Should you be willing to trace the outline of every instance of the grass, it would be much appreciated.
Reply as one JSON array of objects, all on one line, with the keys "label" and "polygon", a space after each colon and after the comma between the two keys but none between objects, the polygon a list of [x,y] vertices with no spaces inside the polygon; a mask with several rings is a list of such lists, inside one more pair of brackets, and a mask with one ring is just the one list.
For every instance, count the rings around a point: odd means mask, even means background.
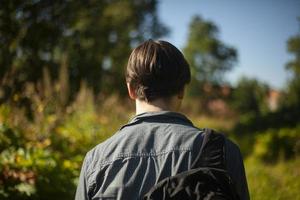
[{"label": "grass", "polygon": [[294,160],[286,161],[281,161],[278,163],[272,165],[268,165],[263,163],[256,160],[252,157],[247,158],[245,161],[245,165],[248,182],[251,198],[255,200],[270,200],[268,199],[277,200],[288,200],[286,199],[300,200],[300,158]]},{"label": "grass", "polygon": [[235,119],[231,118],[210,117],[208,117],[199,115],[197,116],[191,116],[191,119],[195,126],[199,127],[200,128],[211,128],[225,133],[226,134],[230,134],[230,131],[233,127],[235,123]]}]

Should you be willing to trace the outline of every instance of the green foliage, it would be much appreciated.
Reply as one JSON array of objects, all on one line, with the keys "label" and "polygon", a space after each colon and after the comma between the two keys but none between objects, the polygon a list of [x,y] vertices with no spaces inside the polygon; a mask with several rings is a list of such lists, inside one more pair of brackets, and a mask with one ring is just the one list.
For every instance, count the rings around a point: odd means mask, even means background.
[{"label": "green foliage", "polygon": [[[231,94],[230,105],[235,111],[238,115],[238,120],[233,129],[233,133],[235,134],[235,138],[239,141],[241,147],[241,151],[246,155],[251,155],[255,141],[255,133],[262,130],[267,129],[272,126],[273,120],[270,120],[273,113],[269,111],[267,104],[267,100],[269,89],[267,85],[260,82],[255,79],[250,79],[245,77],[240,79],[236,87]],[[280,120],[277,117],[276,120]]]},{"label": "green foliage", "polygon": [[267,104],[267,98],[269,90],[268,86],[266,84],[262,83],[255,79],[251,79],[244,77],[239,80],[239,81],[236,87],[233,92],[232,97],[232,104],[233,108],[237,110],[240,114],[245,115],[243,121],[245,121],[245,123],[252,118],[258,115],[260,115],[267,112],[268,111]]},{"label": "green foliage", "polygon": [[2,151],[12,146],[17,147],[17,148],[23,146],[24,146],[24,136],[18,130],[14,130],[11,128],[6,124],[0,124],[0,134],[1,132],[0,139],[0,151]]},{"label": "green foliage", "polygon": [[286,161],[277,163],[272,165],[268,165],[260,162],[253,157],[249,157],[245,162],[247,176],[251,199],[260,200],[267,200],[271,199],[276,200],[281,200],[292,199],[299,200],[300,176],[299,169],[300,163],[300,159]]},{"label": "green foliage", "polygon": [[300,125],[296,128],[287,128],[275,129],[271,129],[266,132],[261,133],[256,136],[256,142],[255,142],[253,155],[261,160],[265,162],[274,162],[274,161],[290,159],[300,155]]},{"label": "green foliage", "polygon": [[191,92],[197,94],[201,94],[202,90],[203,83],[219,83],[223,80],[224,76],[224,72],[229,71],[233,66],[236,61],[237,57],[237,53],[235,49],[226,45],[218,39],[218,29],[216,25],[209,21],[206,21],[199,16],[195,16],[192,20],[190,24],[190,28],[187,43],[184,49],[184,53],[187,59],[190,64],[192,72],[192,79]]},{"label": "green foliage", "polygon": [[[272,143],[274,140],[280,143],[281,139],[285,139],[278,136],[279,133],[283,135],[282,131],[287,133],[287,135],[290,130],[295,137],[299,137],[299,114],[298,110],[292,109],[281,109],[274,112],[268,112],[262,115],[258,115],[253,112],[246,113],[239,116],[239,119],[233,128],[232,133],[234,133],[234,137],[238,142],[244,155],[251,155],[255,149],[255,143],[262,143],[258,140],[256,140],[256,136],[258,137],[262,137],[262,141],[264,141],[273,146],[274,148],[269,149],[268,153],[275,155],[273,161],[278,159],[278,151],[276,144]],[[268,149],[267,145],[263,149]],[[286,146],[287,149],[292,146]],[[291,156],[295,155],[291,152]]]},{"label": "green foliage", "polygon": [[284,99],[282,99],[282,103],[284,107],[292,107],[296,109],[300,109],[300,34],[295,35],[295,36],[290,38],[287,43],[288,52],[294,55],[294,59],[287,63],[286,67],[291,73],[291,77],[288,84],[287,91],[287,92]]},{"label": "green foliage", "polygon": [[40,143],[38,146],[32,146],[28,145],[24,148],[17,148],[11,147],[1,152],[0,156],[1,160],[1,181],[6,184],[1,184],[0,191],[0,195],[1,199],[64,199],[72,197],[74,194],[74,189],[76,185],[75,181],[77,177],[81,159],[68,160],[60,158],[59,154],[51,151],[49,147],[45,149],[45,143]]},{"label": "green foliage", "polygon": [[82,155],[67,158],[63,151],[58,151],[53,148],[51,138],[43,134],[30,132],[39,130],[38,127],[33,128],[32,126],[37,126],[27,121],[26,124],[14,124],[14,121],[20,121],[24,116],[17,115],[6,105],[2,105],[0,108],[1,111],[0,116],[0,162],[0,183],[0,199],[64,199],[72,197],[74,194],[74,189],[76,185],[76,180],[82,159]]},{"label": "green foliage", "polygon": [[294,55],[294,60],[291,61],[286,65],[287,69],[292,71],[295,76],[299,76],[300,74],[300,40],[300,36],[299,34],[292,37],[288,40],[287,45],[288,52]]},{"label": "green foliage", "polygon": [[[59,101],[46,104],[40,99],[34,102],[33,107],[40,108],[34,110],[33,116],[37,116],[32,120],[28,119],[25,113],[22,109],[6,104],[0,105],[0,199],[73,199],[83,158],[86,152],[112,134],[116,132],[118,128],[128,120],[128,109],[125,113],[124,102],[122,106],[116,106],[117,102],[121,102],[115,97],[107,98],[101,101],[101,105],[96,108],[95,98],[92,91],[83,86],[72,104],[66,107],[64,113],[58,112],[54,112],[52,107],[60,108],[55,106]],[[40,94],[31,94],[36,98]]]},{"label": "green foliage", "polygon": [[265,113],[262,115],[257,115],[253,112],[251,112],[240,115],[240,118],[236,124],[233,130],[234,133],[239,136],[248,135],[253,135],[258,132],[263,132],[269,129],[270,128],[279,129],[283,127],[288,127],[292,128],[297,126],[299,123],[300,118],[300,114],[298,110],[293,108],[282,108],[274,112],[269,112]]},{"label": "green foliage", "polygon": [[79,89],[82,79],[96,92],[110,92],[114,90],[122,94],[126,92],[124,84],[123,69],[127,60],[132,47],[142,40],[163,35],[168,32],[165,26],[161,24],[156,14],[157,0],[143,1],[126,0],[108,1],[101,0],[97,1],[37,1],[33,0],[21,1],[2,0],[0,8],[0,80],[3,80],[3,85],[0,89],[0,99],[5,100],[22,90],[24,82],[39,82],[45,68],[50,72],[50,78],[55,79],[59,78],[59,66],[67,65],[64,76],[70,80],[70,95],[74,96]]}]

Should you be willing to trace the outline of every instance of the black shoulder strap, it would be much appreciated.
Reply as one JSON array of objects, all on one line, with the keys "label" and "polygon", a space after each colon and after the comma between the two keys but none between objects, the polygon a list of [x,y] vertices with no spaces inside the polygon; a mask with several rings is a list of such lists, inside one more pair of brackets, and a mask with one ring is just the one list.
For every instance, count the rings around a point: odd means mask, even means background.
[{"label": "black shoulder strap", "polygon": [[208,167],[227,170],[226,169],[225,154],[225,136],[222,134],[218,133],[211,129],[204,129],[204,135],[203,142],[201,146],[200,150],[195,160],[192,165],[192,169],[200,167]]}]

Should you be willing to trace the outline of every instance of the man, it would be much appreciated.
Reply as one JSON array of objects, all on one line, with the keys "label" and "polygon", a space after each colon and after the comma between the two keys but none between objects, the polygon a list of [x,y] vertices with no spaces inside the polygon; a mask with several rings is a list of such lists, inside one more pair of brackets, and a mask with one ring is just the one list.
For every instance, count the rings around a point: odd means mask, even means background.
[{"label": "man", "polygon": [[[183,55],[178,49],[168,42],[148,40],[133,50],[128,62],[126,73],[126,79],[129,96],[136,102],[136,116],[127,124],[120,128],[118,132],[104,142],[100,144],[87,153],[83,164],[76,194],[76,200],[91,199],[119,199],[130,200],[141,199],[148,190],[159,181],[167,177],[189,170],[199,151],[203,140],[203,130],[194,127],[191,121],[178,112],[184,95],[185,87],[190,81],[191,77],[189,66]],[[248,190],[242,158],[238,147],[227,139],[226,142],[227,167],[229,174],[235,183],[236,189],[241,199],[249,199]]]}]

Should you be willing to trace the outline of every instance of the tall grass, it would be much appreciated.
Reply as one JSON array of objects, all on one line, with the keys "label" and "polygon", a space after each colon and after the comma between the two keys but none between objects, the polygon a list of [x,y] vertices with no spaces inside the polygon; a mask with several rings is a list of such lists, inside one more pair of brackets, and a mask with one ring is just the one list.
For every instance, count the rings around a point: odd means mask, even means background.
[{"label": "tall grass", "polygon": [[250,191],[251,199],[258,200],[285,200],[289,199],[298,200],[300,199],[300,158],[294,160],[284,161],[278,162],[280,163],[266,164],[261,162],[250,156],[245,162],[246,172]]}]

